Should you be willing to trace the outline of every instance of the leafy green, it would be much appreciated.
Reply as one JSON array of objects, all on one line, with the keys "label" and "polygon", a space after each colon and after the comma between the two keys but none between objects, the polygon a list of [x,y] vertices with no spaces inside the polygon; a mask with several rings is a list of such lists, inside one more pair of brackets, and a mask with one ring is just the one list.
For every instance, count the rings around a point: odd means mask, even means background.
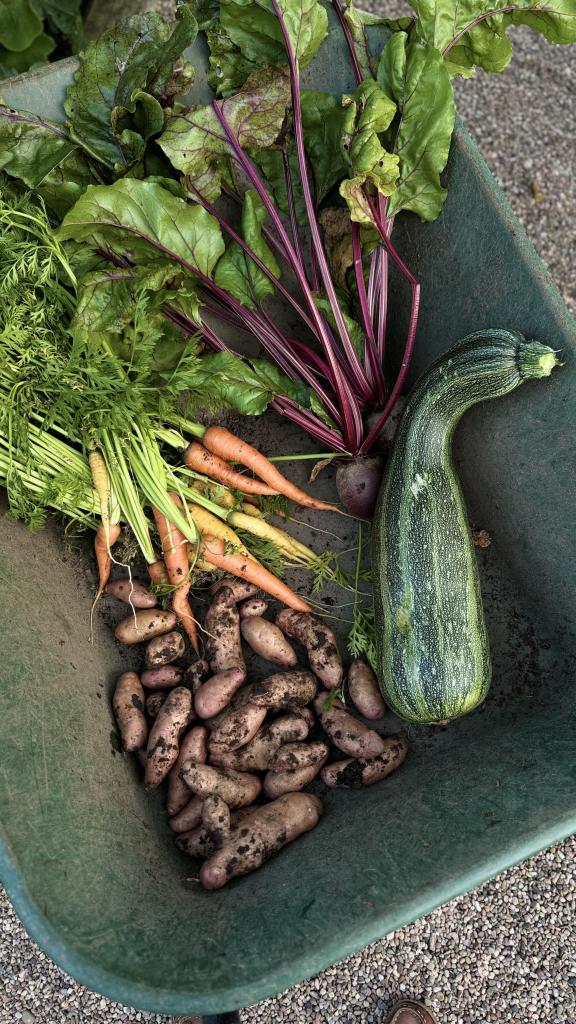
[{"label": "leafy green", "polygon": [[301,383],[290,381],[275,365],[264,359],[250,358],[241,359],[227,352],[221,352],[214,354],[206,355],[194,362],[188,373],[179,370],[179,385],[188,392],[191,407],[208,404],[215,411],[219,408],[232,408],[242,415],[261,415],[275,395],[289,396],[298,401],[307,401],[308,391]]},{"label": "leafy green", "polygon": [[[287,59],[285,46],[280,26],[270,0],[221,0],[220,11],[220,21],[223,29],[245,58],[251,61],[258,67],[285,63]],[[306,66],[316,54],[328,30],[327,12],[317,0],[278,0],[295,54],[301,67]]]},{"label": "leafy green", "polygon": [[306,150],[316,183],[317,201],[320,202],[334,186],[346,173],[347,161],[341,147],[341,142],[349,114],[337,97],[323,92],[304,90],[302,94],[302,117]]},{"label": "leafy green", "polygon": [[75,142],[70,139],[64,126],[29,113],[11,110],[7,107],[0,106],[0,168],[13,177],[18,178],[41,195],[50,209],[60,217],[74,204],[88,185],[98,180],[93,167]]},{"label": "leafy green", "polygon": [[41,33],[43,27],[41,18],[34,4],[28,0],[0,0],[0,41],[8,50],[25,51]]},{"label": "leafy green", "polygon": [[28,47],[20,51],[16,51],[0,46],[0,71],[6,76],[25,72],[34,65],[45,62],[55,47],[55,41],[51,36],[41,32]]},{"label": "leafy green", "polygon": [[73,39],[79,34],[81,23],[81,8],[82,0],[34,0],[35,5],[54,28],[62,34]]},{"label": "leafy green", "polygon": [[[274,65],[285,65],[288,59],[283,35],[270,0],[221,0],[219,18],[210,3],[202,0],[200,7],[202,26],[206,31],[209,48],[209,83],[218,94],[225,95],[242,86],[250,74],[256,69]],[[318,0],[280,0],[280,5],[294,50],[302,68],[313,59],[327,33],[328,24],[326,12]]]},{"label": "leafy green", "polygon": [[214,27],[207,29],[206,35],[209,48],[209,68],[208,81],[212,89],[217,93],[224,96],[241,87],[252,72],[256,69],[254,63],[243,56],[238,48],[218,23]]},{"label": "leafy green", "polygon": [[225,248],[217,221],[200,206],[189,204],[174,196],[160,185],[125,177],[109,186],[91,186],[64,218],[58,234],[61,239],[89,240],[96,246],[105,246],[114,253],[150,262],[171,261],[192,273],[196,268],[208,277]]},{"label": "leafy green", "polygon": [[177,22],[172,26],[155,13],[134,16],[103,33],[82,55],[75,81],[68,89],[65,107],[70,127],[70,136],[107,167],[120,173],[132,166],[142,157],[147,139],[161,130],[163,123],[162,104],[189,85],[193,76],[192,64],[180,61],[182,51],[196,38],[196,22],[189,8],[185,4],[178,9]]},{"label": "leafy green", "polygon": [[352,94],[344,96],[342,101],[345,113],[341,141],[341,146],[351,176],[340,183],[340,193],[349,206],[351,219],[362,224],[372,224],[372,219],[365,193],[366,186],[373,186],[386,197],[394,191],[399,172],[399,159],[397,155],[387,152],[378,136],[387,129],[393,119],[396,108],[394,103],[373,79],[366,79]]},{"label": "leafy green", "polygon": [[383,90],[397,102],[399,117],[392,127],[395,151],[400,160],[400,174],[396,188],[390,198],[388,211],[391,216],[403,209],[411,210],[426,221],[434,220],[440,212],[446,197],[446,190],[440,185],[440,175],[447,162],[455,119],[455,105],[449,73],[438,50],[411,39],[405,32],[399,32],[391,36],[381,55],[378,71],[378,81]]},{"label": "leafy green", "polygon": [[[164,132],[158,140],[159,145],[175,167],[184,172],[190,184],[209,200],[217,198],[224,184],[231,185],[233,180],[230,164],[231,149],[218,119],[211,105],[195,106],[186,114],[169,118]],[[240,91],[221,101],[220,106],[240,146],[244,149],[258,149],[273,145],[281,131],[290,97],[290,86],[287,72],[283,69],[266,68],[253,73]]]},{"label": "leafy green", "polygon": [[513,46],[505,33],[512,24],[524,24],[541,33],[552,43],[568,43],[576,41],[576,10],[572,0],[521,0],[512,4],[504,0],[461,0],[456,7],[451,0],[409,0],[418,17],[417,31],[421,40],[442,53],[447,60],[451,73],[469,76],[476,64],[489,72],[500,71],[509,63]]},{"label": "leafy green", "polygon": [[[258,266],[234,240],[217,263],[214,278],[217,284],[249,308],[253,308],[267,296],[275,292],[274,285]],[[266,209],[255,190],[249,190],[245,193],[242,214],[242,235],[245,241],[276,278],[280,276],[280,269],[273,254],[262,235],[262,227],[266,220]]]},{"label": "leafy green", "polygon": [[284,165],[284,151],[286,152],[289,163],[297,222],[302,225],[307,224],[306,206],[303,193],[297,153],[293,136],[287,135],[281,147],[248,151],[251,158],[261,169],[270,187],[275,203],[284,214],[288,214],[289,210]]}]

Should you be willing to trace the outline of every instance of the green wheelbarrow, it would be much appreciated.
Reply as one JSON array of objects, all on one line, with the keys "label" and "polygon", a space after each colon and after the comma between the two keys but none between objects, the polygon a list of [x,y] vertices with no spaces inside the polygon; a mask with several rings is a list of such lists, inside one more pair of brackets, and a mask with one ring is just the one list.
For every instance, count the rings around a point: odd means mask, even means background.
[{"label": "green wheelbarrow", "polygon": [[[309,976],[576,830],[576,712],[573,698],[576,658],[576,451],[572,429],[576,416],[576,326],[463,127],[459,127],[448,166],[449,200],[438,222],[425,226],[408,216],[395,227],[396,246],[422,282],[422,309],[414,374],[466,333],[490,326],[517,329],[562,351],[563,367],[550,380],[470,412],[457,436],[456,455],[473,524],[488,530],[493,543],[479,555],[494,665],[494,689],[483,708],[446,728],[408,731],[412,750],[403,768],[383,785],[359,792],[326,793],[322,824],[255,873],[216,893],[202,891],[194,864],[175,848],[159,795],[144,793],[134,766],[115,745],[109,694],[120,664],[109,627],[100,620],[92,646],[87,639],[93,580],[89,551],[69,543],[56,525],[35,534],[9,518],[0,518],[0,647],[3,657],[0,697],[0,866],[2,880],[26,929],[53,960],[88,987],[128,1005],[169,1014],[221,1014],[207,1021],[234,1022],[236,1009],[266,998]],[[0,85],[4,101],[57,118],[75,62],[68,61]],[[258,423],[258,442],[267,450],[304,451],[306,442],[295,428],[271,416]],[[353,84],[340,78],[348,64],[339,32],[332,32],[315,85],[341,90]],[[195,92],[203,96],[205,57],[198,45],[192,56],[200,70]],[[390,320],[401,338],[405,313],[398,299]],[[299,483],[305,478],[299,462],[288,470]],[[333,496],[329,473],[323,486]],[[255,425],[241,424],[248,438]]]}]

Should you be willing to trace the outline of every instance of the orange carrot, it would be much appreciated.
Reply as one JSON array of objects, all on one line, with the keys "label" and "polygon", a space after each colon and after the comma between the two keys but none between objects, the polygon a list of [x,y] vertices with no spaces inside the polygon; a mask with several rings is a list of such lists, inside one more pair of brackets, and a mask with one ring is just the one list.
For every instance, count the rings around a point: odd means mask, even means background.
[{"label": "orange carrot", "polygon": [[234,575],[249,581],[295,610],[303,612],[311,612],[311,607],[285,584],[257,562],[237,553],[225,553],[225,543],[220,539],[204,536],[201,551],[201,557],[207,562]]},{"label": "orange carrot", "polygon": [[332,504],[311,497],[284,477],[275,466],[255,448],[237,437],[225,428],[220,426],[212,426],[207,428],[202,438],[205,448],[214,455],[226,460],[244,465],[273,488],[275,493],[279,493],[301,505],[319,510],[335,511],[336,507]]},{"label": "orange carrot", "polygon": [[148,573],[153,584],[158,587],[167,585],[169,581],[165,563],[162,559],[160,559],[148,565]]},{"label": "orange carrot", "polygon": [[[197,624],[188,600],[188,595],[191,583],[189,571],[188,542],[181,532],[156,508],[152,508],[161,542],[164,558],[164,562],[169,583],[175,588],[172,597],[172,607],[188,637],[195,652],[199,654],[199,646]],[[180,500],[177,495],[170,493],[170,497],[176,505],[181,505]]]},{"label": "orange carrot", "polygon": [[95,599],[95,603],[101,595],[109,579],[112,562],[112,558],[110,552],[110,548],[115,544],[119,537],[121,532],[121,528],[119,524],[108,523],[108,525],[101,523],[98,527],[94,540],[94,547],[97,561],[99,580],[97,593]]},{"label": "orange carrot", "polygon": [[236,471],[229,466],[225,460],[207,450],[204,446],[197,442],[192,442],[184,453],[184,462],[191,469],[204,474],[217,481],[232,487],[244,493],[263,495],[274,495],[279,492],[259,480],[255,480]]}]

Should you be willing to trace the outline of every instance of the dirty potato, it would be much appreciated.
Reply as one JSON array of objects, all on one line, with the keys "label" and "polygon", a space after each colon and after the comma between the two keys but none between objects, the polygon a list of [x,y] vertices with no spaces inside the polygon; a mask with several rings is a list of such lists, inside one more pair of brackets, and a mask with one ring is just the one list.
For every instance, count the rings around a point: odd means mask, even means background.
[{"label": "dirty potato", "polygon": [[120,733],[124,750],[128,752],[134,752],[145,746],[148,736],[148,727],[144,713],[145,701],[144,692],[138,675],[133,672],[125,672],[120,677],[117,682],[113,698],[113,710]]},{"label": "dirty potato", "polygon": [[280,747],[272,759],[269,766],[271,771],[284,772],[308,767],[319,764],[324,764],[329,752],[328,744],[320,740],[308,743],[290,742]]},{"label": "dirty potato", "polygon": [[234,602],[239,602],[250,598],[258,593],[258,589],[255,585],[236,577],[224,577],[213,584],[210,588],[210,594],[216,594],[223,588],[227,588],[231,590]]},{"label": "dirty potato", "polygon": [[194,703],[196,712],[200,718],[205,719],[212,718],[224,711],[235,694],[246,680],[246,671],[244,667],[229,669],[215,675],[200,686],[195,694]]},{"label": "dirty potato", "polygon": [[256,776],[227,769],[216,768],[208,765],[191,765],[183,769],[182,776],[191,791],[203,799],[213,795],[219,796],[229,807],[240,807],[249,805],[257,798],[261,791],[261,782]]},{"label": "dirty potato", "polygon": [[202,867],[200,873],[201,884],[207,889],[219,889],[233,878],[244,875],[258,868],[285,845],[312,828],[319,822],[322,806],[318,798],[308,793],[291,793],[257,809],[243,820],[238,829],[231,830],[230,834],[221,849],[212,854]]},{"label": "dirty potato", "polygon": [[185,652],[185,643],[184,638],[180,632],[176,631],[172,631],[155,638],[148,643],[145,656],[147,668],[152,668],[167,665],[183,656]]},{"label": "dirty potato", "polygon": [[405,759],[408,749],[408,745],[403,737],[387,737],[383,740],[385,747],[384,751],[376,757],[370,758],[347,759],[327,765],[322,769],[322,779],[328,786],[354,789],[375,784],[385,778],[399,767]]},{"label": "dirty potato", "polygon": [[371,720],[378,720],[385,715],[386,707],[378,685],[377,677],[369,665],[361,660],[357,659],[351,663],[348,672],[348,693],[352,702],[357,710],[362,716]]},{"label": "dirty potato", "polygon": [[148,641],[156,637],[174,630],[177,623],[177,616],[171,611],[165,611],[161,609],[142,609],[124,619],[116,626],[115,637],[119,642],[131,645]]},{"label": "dirty potato", "polygon": [[210,739],[210,747],[215,746],[231,750],[237,750],[251,741],[258,731],[266,716],[267,708],[256,706],[250,703],[238,708],[226,711],[212,732]]},{"label": "dirty potato", "polygon": [[214,765],[244,771],[268,770],[276,753],[284,744],[293,743],[306,738],[308,734],[308,726],[304,719],[296,715],[284,715],[273,722],[263,725],[252,740],[242,748],[232,751],[214,745],[210,747],[210,763]]},{"label": "dirty potato", "polygon": [[156,692],[147,696],[146,701],[146,711],[151,719],[156,719],[157,716],[167,697],[167,693],[163,692]]},{"label": "dirty potato", "polygon": [[300,791],[318,775],[328,758],[328,749],[321,760],[312,765],[282,772],[270,771],[266,774],[263,784],[263,791],[268,798],[275,799],[287,793]]},{"label": "dirty potato", "polygon": [[149,689],[155,689],[157,690],[168,689],[181,684],[183,677],[182,670],[172,665],[160,665],[160,666],[146,670],[142,673],[141,678],[142,685]]},{"label": "dirty potato", "polygon": [[192,696],[189,690],[184,687],[177,687],[171,691],[160,709],[150,732],[147,749],[147,763],[144,782],[147,789],[153,789],[166,777],[178,757],[180,736],[188,724],[190,713],[192,709]]},{"label": "dirty potato", "polygon": [[202,820],[202,824],[213,842],[215,849],[220,848],[230,832],[231,816],[229,807],[218,795],[214,794],[204,798]]},{"label": "dirty potato", "polygon": [[283,673],[278,673],[269,677],[260,683],[252,684],[251,703],[257,706],[275,709],[284,709],[290,706],[299,706],[304,707],[312,701],[316,693],[317,685],[316,680],[312,673],[302,670]]},{"label": "dirty potato", "polygon": [[348,712],[344,710],[340,702],[335,702],[328,711],[323,707],[329,695],[325,690],[319,694],[314,702],[314,706],[321,724],[328,737],[337,748],[352,757],[376,757],[383,753],[385,749],[384,740],[376,731],[371,729]]},{"label": "dirty potato", "polygon": [[203,681],[210,673],[208,662],[203,659],[197,659],[184,671],[183,684],[195,695]]},{"label": "dirty potato", "polygon": [[239,612],[241,620],[254,616],[263,617],[268,608],[268,603],[266,600],[255,597],[244,601],[239,606]]},{"label": "dirty potato", "polygon": [[184,807],[175,815],[170,818],[168,824],[172,830],[179,833],[186,832],[198,826],[202,820],[203,799],[195,795],[191,797],[188,789],[188,801]]},{"label": "dirty potato", "polygon": [[147,588],[145,584],[139,581],[124,578],[114,580],[108,583],[105,588],[105,593],[130,605],[137,609],[148,609],[156,607],[157,603],[157,598],[155,594]]},{"label": "dirty potato", "polygon": [[169,815],[178,814],[190,800],[190,791],[181,777],[182,769],[192,763],[205,763],[207,756],[207,750],[208,730],[202,726],[194,726],[181,740],[177,759],[170,772],[168,780],[167,809]]},{"label": "dirty potato", "polygon": [[207,637],[207,655],[211,670],[215,675],[233,668],[246,668],[242,651],[240,628],[240,618],[231,587],[223,587],[216,592],[212,602],[207,611],[204,626]]},{"label": "dirty potato", "polygon": [[343,669],[335,635],[332,629],[313,614],[300,612],[289,609],[284,609],[276,616],[276,623],[285,635],[300,642],[306,649],[310,667],[314,673],[329,690],[340,686],[343,676]]},{"label": "dirty potato", "polygon": [[296,666],[298,661],[296,653],[291,645],[278,626],[271,622],[257,615],[241,618],[241,633],[243,638],[252,650],[261,657],[268,661],[285,668],[292,668]]}]

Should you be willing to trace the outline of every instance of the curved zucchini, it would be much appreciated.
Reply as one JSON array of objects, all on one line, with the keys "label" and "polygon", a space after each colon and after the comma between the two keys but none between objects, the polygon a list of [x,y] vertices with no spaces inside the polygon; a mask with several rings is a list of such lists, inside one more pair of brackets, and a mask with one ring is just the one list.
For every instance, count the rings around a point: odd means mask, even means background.
[{"label": "curved zucchini", "polygon": [[416,384],[407,401],[383,481],[374,520],[374,558],[373,571],[377,652],[380,684],[386,702],[400,717],[416,723],[435,723],[464,715],[485,700],[491,681],[490,651],[484,620],[477,564],[463,498],[452,460],[451,445],[454,430],[464,412],[474,404],[509,393],[527,379],[548,376],[558,361],[552,349],[537,342],[526,342],[521,334],[498,330],[485,330],[470,336],[437,360]]}]

